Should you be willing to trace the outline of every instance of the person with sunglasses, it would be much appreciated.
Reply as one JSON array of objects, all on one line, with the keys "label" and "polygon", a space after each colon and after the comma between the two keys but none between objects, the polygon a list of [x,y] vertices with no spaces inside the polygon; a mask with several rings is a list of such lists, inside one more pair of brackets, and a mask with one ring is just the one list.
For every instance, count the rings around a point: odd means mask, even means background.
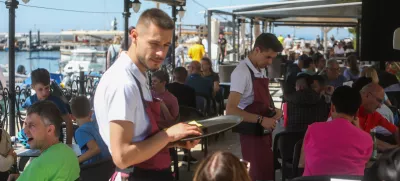
[{"label": "person with sunglasses", "polygon": [[[381,126],[386,129],[394,135],[397,143],[398,143],[399,135],[398,128],[379,113],[376,110],[381,107],[384,103],[384,90],[379,84],[375,83],[369,83],[361,89],[360,93],[362,98],[362,103],[359,109],[357,116],[359,119],[360,128],[369,133],[372,129],[378,126]],[[392,148],[397,147],[397,145],[391,145],[387,143],[377,139],[377,145],[379,150],[384,150]]]},{"label": "person with sunglasses", "polygon": [[[60,97],[58,97],[51,95],[50,84],[50,74],[46,69],[42,68],[39,68],[31,72],[32,88],[35,92],[33,95],[28,97],[25,102],[22,106],[22,108],[26,109],[28,108],[35,103],[38,102],[46,100],[53,102],[57,107],[60,111],[63,119],[66,124],[66,144],[72,144],[73,126],[72,120],[71,120],[68,107]],[[63,134],[61,134],[60,139],[60,141],[63,141]]]}]

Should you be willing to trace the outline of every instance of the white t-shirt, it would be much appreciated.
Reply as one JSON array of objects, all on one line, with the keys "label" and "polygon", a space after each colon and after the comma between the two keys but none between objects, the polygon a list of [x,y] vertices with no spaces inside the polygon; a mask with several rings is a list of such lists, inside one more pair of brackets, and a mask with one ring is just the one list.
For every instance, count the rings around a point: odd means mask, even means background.
[{"label": "white t-shirt", "polygon": [[335,46],[334,51],[335,54],[340,54],[338,55],[342,54],[346,53],[345,52],[342,46],[340,49],[338,46]]},{"label": "white t-shirt", "polygon": [[237,92],[241,94],[242,94],[242,96],[239,104],[238,107],[243,110],[244,109],[249,105],[253,103],[254,99],[253,84],[252,85],[251,73],[248,68],[248,65],[253,72],[254,72],[254,76],[257,78],[267,78],[266,75],[266,70],[261,68],[261,72],[257,70],[247,57],[246,59],[242,60],[237,66],[234,70],[231,75],[231,84],[230,91]]},{"label": "white t-shirt", "polygon": [[133,76],[134,75],[140,83],[144,98],[149,101],[152,100],[151,94],[147,83],[145,75],[141,73],[137,66],[133,63],[129,56],[123,51],[121,55],[115,63],[103,75],[97,87],[94,99],[94,108],[99,128],[100,134],[104,141],[110,149],[110,126],[109,122],[115,120],[125,120],[133,123],[134,133],[132,138],[132,142],[137,142],[142,141],[149,135],[151,127],[149,120],[143,106],[138,86]]}]

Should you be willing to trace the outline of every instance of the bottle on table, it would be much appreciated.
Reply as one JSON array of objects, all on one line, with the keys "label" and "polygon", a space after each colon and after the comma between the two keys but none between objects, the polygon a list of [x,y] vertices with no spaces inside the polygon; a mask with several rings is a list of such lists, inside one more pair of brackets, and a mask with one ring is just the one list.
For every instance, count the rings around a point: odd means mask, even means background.
[{"label": "bottle on table", "polygon": [[371,158],[373,159],[377,159],[378,152],[377,150],[376,135],[376,130],[374,127],[370,132],[370,133],[372,137],[373,143],[373,150]]}]

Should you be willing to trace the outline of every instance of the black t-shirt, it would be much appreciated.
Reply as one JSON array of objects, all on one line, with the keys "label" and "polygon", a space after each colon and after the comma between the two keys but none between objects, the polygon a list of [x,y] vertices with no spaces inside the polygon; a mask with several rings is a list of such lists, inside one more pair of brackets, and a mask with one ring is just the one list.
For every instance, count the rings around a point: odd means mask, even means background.
[{"label": "black t-shirt", "polygon": [[186,106],[196,108],[196,93],[194,89],[184,84],[180,84],[180,83],[175,82],[166,85],[167,90],[174,95],[177,99],[180,106]]},{"label": "black t-shirt", "polygon": [[223,49],[225,49],[227,42],[228,41],[224,38],[219,38],[219,39],[218,43],[220,48]]}]

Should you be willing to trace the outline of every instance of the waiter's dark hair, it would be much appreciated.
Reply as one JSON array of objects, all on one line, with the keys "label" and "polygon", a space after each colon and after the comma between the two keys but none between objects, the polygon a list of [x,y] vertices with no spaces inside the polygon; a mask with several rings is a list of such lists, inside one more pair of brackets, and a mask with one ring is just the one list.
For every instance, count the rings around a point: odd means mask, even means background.
[{"label": "waiter's dark hair", "polygon": [[138,25],[143,25],[146,27],[147,27],[152,23],[158,27],[163,29],[170,30],[174,29],[175,24],[174,23],[174,22],[168,14],[161,10],[156,8],[150,8],[152,9],[145,10],[140,16],[137,24],[137,28],[141,26]]},{"label": "waiter's dark hair", "polygon": [[351,116],[355,116],[361,104],[361,96],[359,92],[352,88],[348,86],[341,86],[337,88],[334,90],[331,100],[336,109],[336,112],[345,114]]},{"label": "waiter's dark hair", "polygon": [[283,51],[283,47],[282,45],[275,35],[270,33],[262,33],[257,37],[254,45],[253,50],[257,47],[262,51],[271,50],[275,52],[281,52]]},{"label": "waiter's dark hair", "polygon": [[194,177],[193,181],[248,181],[252,181],[249,175],[246,167],[240,161],[236,156],[229,152],[224,152],[218,151],[204,159],[197,168]]}]

